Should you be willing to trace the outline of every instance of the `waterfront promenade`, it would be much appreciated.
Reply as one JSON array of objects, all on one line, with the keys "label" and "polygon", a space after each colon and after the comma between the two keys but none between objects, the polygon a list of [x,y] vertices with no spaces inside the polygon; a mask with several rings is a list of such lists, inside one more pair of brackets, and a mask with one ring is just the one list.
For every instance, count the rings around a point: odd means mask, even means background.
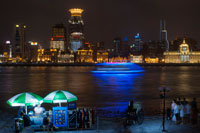
[{"label": "waterfront promenade", "polygon": [[[93,130],[75,130],[67,131],[69,133],[94,133],[98,132],[103,133],[161,133],[162,131],[162,116],[158,115],[154,116],[145,116],[145,118],[143,124],[139,125],[134,125],[126,129],[123,126],[123,119],[119,118],[100,118],[97,127]],[[195,133],[199,133],[200,131],[200,116],[199,118],[199,122],[197,127],[191,127],[193,126],[189,124],[179,125],[173,124],[175,123],[169,120],[166,120],[166,130],[170,133],[191,133],[189,132]],[[0,116],[0,133],[6,133],[15,132],[13,131],[14,127],[14,115],[11,114],[7,112],[4,112],[0,111],[1,115]],[[66,131],[53,131],[56,132],[61,133],[65,133]],[[37,133],[42,133],[42,131],[37,131]]]},{"label": "waterfront promenade", "polygon": [[[143,124],[141,125],[134,125],[126,129],[123,127],[122,120],[118,119],[101,119],[99,123],[99,129],[95,130],[81,130],[67,131],[70,133],[97,133],[95,132],[104,133],[162,133],[162,117],[160,116],[146,116]],[[193,128],[190,124],[182,125],[177,125],[173,122],[169,120],[166,120],[166,129],[168,133],[188,133],[192,132],[193,133],[199,133],[200,131],[200,124],[196,127]],[[59,133],[66,133],[63,131],[56,131]],[[36,132],[39,133],[43,133],[41,132]],[[198,122],[200,123],[200,121]]]}]

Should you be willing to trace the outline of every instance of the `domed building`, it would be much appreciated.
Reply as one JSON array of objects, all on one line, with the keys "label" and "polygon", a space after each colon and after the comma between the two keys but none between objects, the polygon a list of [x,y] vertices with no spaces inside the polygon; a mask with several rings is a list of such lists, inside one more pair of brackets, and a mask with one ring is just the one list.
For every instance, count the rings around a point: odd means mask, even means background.
[{"label": "domed building", "polygon": [[187,41],[183,40],[183,43],[179,45],[179,47],[178,51],[172,51],[164,52],[165,63],[200,63],[200,51],[194,51],[190,50],[189,45],[185,42]]}]

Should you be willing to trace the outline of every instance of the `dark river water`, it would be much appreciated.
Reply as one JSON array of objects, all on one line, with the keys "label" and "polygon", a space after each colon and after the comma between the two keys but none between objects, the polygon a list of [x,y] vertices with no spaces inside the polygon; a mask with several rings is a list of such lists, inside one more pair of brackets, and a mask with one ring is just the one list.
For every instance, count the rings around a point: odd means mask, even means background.
[{"label": "dark river water", "polygon": [[177,67],[144,67],[145,72],[138,74],[92,74],[90,71],[95,67],[46,67],[0,67],[0,110],[6,110],[11,108],[6,104],[7,100],[16,94],[23,92],[32,92],[37,94],[43,97],[49,93],[55,90],[66,90],[71,92],[79,98],[77,103],[79,107],[95,107],[99,109],[110,110],[122,110],[126,108],[128,104],[128,101],[133,99],[136,101],[141,102],[144,108],[145,112],[149,112],[152,113],[161,110],[162,106],[162,102],[160,96],[159,87],[163,85],[168,86],[171,90],[167,94],[167,104],[169,105],[172,99],[179,97],[183,98],[184,97],[190,100],[195,96],[197,100],[200,104],[200,67],[189,66]]}]

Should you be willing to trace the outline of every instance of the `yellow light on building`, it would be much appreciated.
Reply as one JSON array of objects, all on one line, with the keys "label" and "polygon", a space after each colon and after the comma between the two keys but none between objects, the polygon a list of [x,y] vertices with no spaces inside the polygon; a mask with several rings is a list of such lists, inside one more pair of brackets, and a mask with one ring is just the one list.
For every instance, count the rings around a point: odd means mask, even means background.
[{"label": "yellow light on building", "polygon": [[81,15],[84,10],[79,8],[73,8],[68,11],[71,13],[71,16],[81,16]]},{"label": "yellow light on building", "polygon": [[19,26],[20,25],[16,25],[17,29]]},{"label": "yellow light on building", "polygon": [[36,42],[31,42],[31,45],[38,45],[38,43]]},{"label": "yellow light on building", "polygon": [[9,54],[6,52],[4,52],[3,55],[6,56]]},{"label": "yellow light on building", "polygon": [[200,51],[191,51],[188,44],[186,43],[185,38],[182,43],[182,44],[179,45],[179,51],[172,51],[164,52],[164,54],[163,54],[165,58],[165,63],[200,63]]},{"label": "yellow light on building", "polygon": [[145,62],[148,63],[159,63],[159,58],[153,58],[147,57],[146,59],[145,57]]}]

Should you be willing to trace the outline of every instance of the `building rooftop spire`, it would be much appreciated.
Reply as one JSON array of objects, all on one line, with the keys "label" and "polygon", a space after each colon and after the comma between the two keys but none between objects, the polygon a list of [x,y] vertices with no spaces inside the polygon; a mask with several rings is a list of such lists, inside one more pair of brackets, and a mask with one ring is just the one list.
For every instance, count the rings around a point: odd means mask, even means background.
[{"label": "building rooftop spire", "polygon": [[185,37],[183,40],[183,44],[186,44]]}]

